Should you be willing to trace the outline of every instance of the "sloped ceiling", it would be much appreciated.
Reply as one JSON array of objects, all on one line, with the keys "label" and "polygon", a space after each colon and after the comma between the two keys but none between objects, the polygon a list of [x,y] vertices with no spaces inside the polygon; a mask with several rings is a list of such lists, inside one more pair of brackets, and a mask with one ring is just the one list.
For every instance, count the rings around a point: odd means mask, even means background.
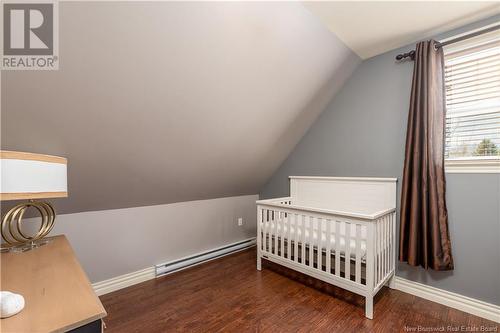
[{"label": "sloped ceiling", "polygon": [[256,193],[289,153],[327,103],[361,60],[299,3],[199,2],[60,2],[60,69],[56,71],[2,71],[1,136],[3,149],[27,151],[65,156],[69,162],[69,198],[56,200],[56,207],[61,213],[129,207]]},{"label": "sloped ceiling", "polygon": [[441,33],[500,13],[500,1],[304,1],[303,5],[322,20],[329,29],[334,33],[350,48],[364,59],[380,54]]}]

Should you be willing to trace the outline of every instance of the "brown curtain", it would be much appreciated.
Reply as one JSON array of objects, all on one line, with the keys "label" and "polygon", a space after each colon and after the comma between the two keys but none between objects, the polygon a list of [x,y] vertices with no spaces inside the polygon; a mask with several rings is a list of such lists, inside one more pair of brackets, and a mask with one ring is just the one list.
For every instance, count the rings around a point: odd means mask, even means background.
[{"label": "brown curtain", "polygon": [[453,270],[453,261],[448,226],[448,218],[445,195],[444,150],[445,115],[444,66],[444,58],[442,48],[435,49],[436,42],[432,40],[418,43],[415,52],[413,77],[408,120],[401,203],[400,246],[399,260],[407,262],[411,265],[438,270]]}]

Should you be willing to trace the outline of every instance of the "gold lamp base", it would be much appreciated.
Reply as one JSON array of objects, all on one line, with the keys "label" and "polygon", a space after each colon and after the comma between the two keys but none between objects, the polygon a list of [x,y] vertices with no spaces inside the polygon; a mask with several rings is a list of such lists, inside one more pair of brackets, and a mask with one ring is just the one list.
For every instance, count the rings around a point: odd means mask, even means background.
[{"label": "gold lamp base", "polygon": [[[39,247],[49,242],[49,240],[42,239],[49,234],[54,225],[56,213],[52,205],[47,202],[30,200],[29,202],[19,204],[15,206],[6,213],[2,220],[0,232],[2,237],[8,245],[7,247],[2,247],[2,251],[23,252]],[[23,221],[23,217],[26,211],[30,207],[34,208],[39,212],[42,219],[38,232],[32,236],[26,234],[21,227]]]}]

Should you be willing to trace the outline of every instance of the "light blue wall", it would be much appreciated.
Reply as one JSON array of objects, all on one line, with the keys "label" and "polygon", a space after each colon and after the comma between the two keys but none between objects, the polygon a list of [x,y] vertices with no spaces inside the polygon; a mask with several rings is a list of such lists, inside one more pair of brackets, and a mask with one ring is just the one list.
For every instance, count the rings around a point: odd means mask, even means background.
[{"label": "light blue wall", "polygon": [[[359,67],[289,156],[261,191],[261,198],[288,195],[288,175],[364,176],[398,177],[398,210],[404,155],[405,139],[413,62],[395,63],[394,59],[397,54],[412,49],[412,45],[365,60]],[[447,174],[447,198],[451,238],[456,270],[449,272],[427,271],[400,263],[396,275],[495,304],[500,305],[500,174]],[[500,21],[500,15],[439,36],[440,39],[485,25]]]}]

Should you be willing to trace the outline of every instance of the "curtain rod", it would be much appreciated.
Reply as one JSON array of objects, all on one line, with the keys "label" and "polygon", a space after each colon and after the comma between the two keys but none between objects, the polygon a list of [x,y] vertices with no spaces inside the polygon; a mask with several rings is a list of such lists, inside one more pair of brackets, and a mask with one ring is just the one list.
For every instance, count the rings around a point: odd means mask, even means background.
[{"label": "curtain rod", "polygon": [[[452,44],[468,39],[487,33],[498,30],[500,29],[500,25],[495,25],[484,29],[473,32],[469,34],[464,35],[448,40],[444,42],[437,42],[436,45],[437,48],[443,47]],[[409,59],[414,60],[415,54],[415,50],[411,50],[411,51],[397,55],[396,58],[397,61],[400,61],[406,58],[411,58]]]}]

